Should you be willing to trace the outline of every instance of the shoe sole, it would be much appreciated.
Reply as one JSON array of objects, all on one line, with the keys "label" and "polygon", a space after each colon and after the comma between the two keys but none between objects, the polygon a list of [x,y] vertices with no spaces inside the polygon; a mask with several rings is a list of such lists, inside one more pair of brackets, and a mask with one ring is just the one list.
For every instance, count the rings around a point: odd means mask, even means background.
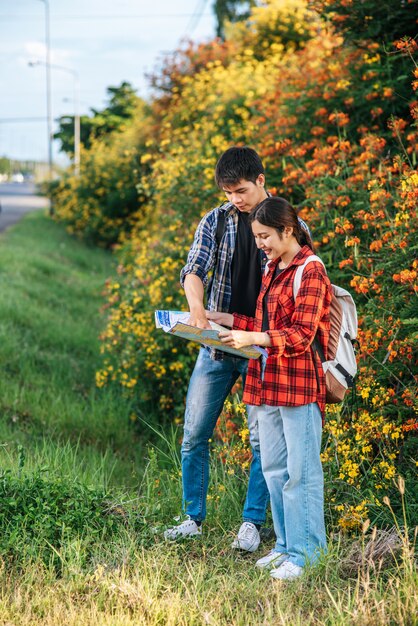
[{"label": "shoe sole", "polygon": [[164,539],[168,541],[175,541],[191,539],[200,538],[202,537],[202,534],[190,534],[186,535],[179,535],[174,537],[166,536],[164,534]]},{"label": "shoe sole", "polygon": [[289,576],[283,577],[278,577],[272,576],[270,573],[271,578],[275,580],[279,580],[288,581],[295,580],[299,578],[300,578],[301,574]]},{"label": "shoe sole", "polygon": [[282,556],[276,558],[271,561],[262,564],[258,564],[258,562],[256,562],[255,566],[260,569],[274,569],[276,568],[280,565],[286,560],[286,556]]},{"label": "shoe sole", "polygon": [[231,543],[231,548],[237,550],[244,552],[248,552],[252,553],[256,551],[258,549],[259,545],[258,543],[255,547],[245,548],[239,545],[237,545],[233,543],[232,545]]}]

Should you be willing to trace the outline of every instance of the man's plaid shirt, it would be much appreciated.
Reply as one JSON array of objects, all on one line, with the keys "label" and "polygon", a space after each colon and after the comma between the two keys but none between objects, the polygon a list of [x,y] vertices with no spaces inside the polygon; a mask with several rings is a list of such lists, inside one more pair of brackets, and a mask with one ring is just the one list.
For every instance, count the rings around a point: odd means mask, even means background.
[{"label": "man's plaid shirt", "polygon": [[[204,286],[208,288],[207,295],[207,309],[211,311],[229,312],[229,308],[231,300],[231,266],[235,248],[238,225],[238,210],[232,203],[228,202],[213,209],[202,218],[197,228],[192,246],[189,252],[186,264],[181,271],[180,280],[182,287],[184,284],[184,280],[187,274],[195,274],[201,279]],[[218,248],[216,237],[218,218],[220,212],[225,212],[225,229]],[[211,357],[217,360],[222,360],[226,354],[217,350],[211,350]],[[209,276],[211,271],[213,272],[209,283]]]},{"label": "man's plaid shirt", "polygon": [[[207,296],[207,308],[212,311],[228,312],[231,299],[231,264],[235,248],[237,230],[238,226],[238,210],[232,203],[228,202],[213,209],[202,218],[196,230],[193,243],[188,255],[187,262],[181,272],[180,281],[183,287],[186,274],[195,274],[201,279],[204,286],[208,287],[210,273],[213,269],[212,279],[209,285]],[[216,237],[219,212],[225,212],[225,229],[218,248]]]},{"label": "man's plaid shirt", "polygon": [[261,359],[250,359],[243,398],[244,402],[251,405],[290,406],[300,406],[317,401],[323,415],[325,408],[325,379],[320,359],[311,349],[312,340],[317,336],[326,357],[330,327],[330,305],[332,291],[330,281],[322,264],[316,261],[312,262],[304,269],[300,288],[295,302],[293,298],[293,280],[296,270],[312,252],[308,246],[304,246],[285,269],[274,278],[274,275],[278,260],[270,263],[264,276],[254,318],[234,314],[234,329],[261,332],[263,315],[263,299],[268,290],[267,305],[270,331],[271,347],[267,349],[268,355],[263,380],[261,380]]}]

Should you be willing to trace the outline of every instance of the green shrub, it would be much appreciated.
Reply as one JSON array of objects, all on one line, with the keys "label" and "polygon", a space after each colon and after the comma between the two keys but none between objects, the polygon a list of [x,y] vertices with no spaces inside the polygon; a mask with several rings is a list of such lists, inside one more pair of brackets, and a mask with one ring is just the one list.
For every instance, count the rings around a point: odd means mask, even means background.
[{"label": "green shrub", "polygon": [[13,475],[9,470],[0,474],[0,553],[14,562],[22,563],[29,559],[42,559],[46,564],[52,561],[54,565],[59,566],[59,554],[62,547],[76,540],[81,540],[85,545],[83,559],[88,559],[91,548],[96,541],[108,541],[117,533],[125,517],[113,514],[108,495],[104,490],[87,486],[70,479],[53,476],[49,476],[46,469],[42,469],[31,475]]}]

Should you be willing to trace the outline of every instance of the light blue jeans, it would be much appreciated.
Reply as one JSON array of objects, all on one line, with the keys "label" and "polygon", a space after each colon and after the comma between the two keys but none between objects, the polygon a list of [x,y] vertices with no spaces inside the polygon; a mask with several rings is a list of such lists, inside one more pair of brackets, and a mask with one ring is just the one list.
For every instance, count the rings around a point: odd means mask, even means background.
[{"label": "light blue jeans", "polygon": [[[240,375],[245,379],[248,364],[248,360],[227,356],[221,362],[211,359],[207,350],[203,347],[200,351],[190,382],[186,402],[183,439],[181,451],[182,463],[183,509],[193,520],[202,521],[206,516],[206,502],[209,480],[209,440],[212,436],[215,426],[223,407],[224,402],[234,384]],[[257,524],[264,524],[269,496],[267,486],[261,469],[260,450],[258,435],[258,428],[253,409],[248,410],[248,426],[250,433],[250,442],[253,456],[251,464],[246,498],[243,513],[243,520]]]},{"label": "light blue jeans", "polygon": [[281,407],[264,405],[252,408],[258,423],[262,468],[269,491],[275,533],[277,538],[275,548],[277,552],[288,554],[288,560],[297,565],[302,566],[308,561],[313,563],[326,548],[326,540],[324,518],[324,489],[323,474],[320,456],[322,425],[321,413],[316,402],[298,407]]}]

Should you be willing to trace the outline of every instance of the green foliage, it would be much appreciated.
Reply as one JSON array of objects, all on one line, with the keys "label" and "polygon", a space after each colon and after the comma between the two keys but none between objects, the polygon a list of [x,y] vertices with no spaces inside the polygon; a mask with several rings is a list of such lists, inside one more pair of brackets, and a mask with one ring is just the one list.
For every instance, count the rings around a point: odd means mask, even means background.
[{"label": "green foliage", "polygon": [[[117,134],[109,145],[107,141],[93,140],[91,149],[82,151],[80,175],[75,177],[70,171],[50,186],[49,194],[55,207],[54,217],[67,225],[68,232],[82,237],[85,241],[105,247],[110,247],[122,238],[128,236],[134,226],[144,222],[150,209],[149,202],[151,194],[145,190],[142,180],[149,171],[149,166],[140,162],[144,139],[136,137],[135,128],[130,127]],[[140,107],[137,111],[142,121],[146,120],[144,109]]]},{"label": "green foliage", "polygon": [[0,499],[2,503],[0,510],[0,554],[15,563],[22,563],[27,560],[41,559],[45,564],[52,563],[59,564],[59,553],[64,545],[75,540],[84,542],[84,558],[88,561],[89,553],[88,545],[98,541],[109,541],[118,530],[121,519],[111,513],[111,507],[106,493],[101,489],[85,486],[80,483],[63,478],[49,477],[46,470],[27,476],[16,476],[9,472],[1,472],[0,477]]},{"label": "green foliage", "polygon": [[[92,115],[88,116],[85,115],[80,117],[80,141],[86,149],[90,149],[95,139],[108,137],[112,133],[123,130],[126,124],[134,115],[137,108],[139,99],[134,89],[128,82],[124,81],[119,87],[107,87],[108,104],[103,110],[91,109]],[[59,130],[53,137],[61,142],[61,151],[66,153],[71,156],[74,154],[74,116],[70,116],[66,115],[61,117],[59,121]]]},{"label": "green foliage", "polygon": [[248,18],[250,14],[250,9],[256,4],[255,0],[215,0],[213,6],[214,13],[217,20],[217,26],[216,33],[218,37],[224,38],[225,34],[225,26],[227,22],[235,22],[244,20]]},{"label": "green foliage", "polygon": [[10,173],[11,166],[10,161],[11,160],[5,157],[1,157],[0,160],[0,173],[3,174],[3,173],[8,174]]},{"label": "green foliage", "polygon": [[334,26],[343,33],[346,40],[359,43],[369,40],[377,41],[381,43],[390,43],[396,39],[407,37],[417,37],[417,24],[418,4],[417,0],[311,0],[311,4],[325,17],[329,17]]},{"label": "green foliage", "polygon": [[[133,127],[133,117],[138,117],[145,126],[149,114],[147,105],[137,97],[129,83],[123,82],[120,87],[108,87],[110,97],[109,104],[103,111],[93,110],[93,117],[81,120],[81,141],[82,145],[80,173],[76,176],[69,170],[59,179],[50,184],[47,191],[55,208],[54,214],[56,219],[66,223],[69,232],[83,237],[87,242],[109,247],[116,243],[120,237],[129,234],[134,223],[140,222],[145,216],[144,206],[149,197],[145,194],[141,178],[146,177],[149,167],[140,163],[141,152],[144,148],[145,132],[139,133]],[[60,132],[55,136],[61,140],[63,150],[72,154],[74,146],[74,134],[73,117],[62,122]]]}]

